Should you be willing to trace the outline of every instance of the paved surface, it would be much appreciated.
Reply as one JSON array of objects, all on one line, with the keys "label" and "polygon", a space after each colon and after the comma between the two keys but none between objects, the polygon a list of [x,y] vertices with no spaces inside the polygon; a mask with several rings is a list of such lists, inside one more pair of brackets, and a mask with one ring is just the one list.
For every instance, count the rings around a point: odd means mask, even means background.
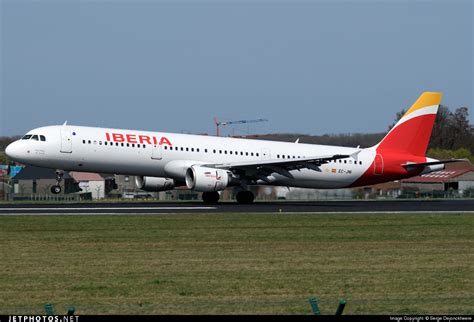
[{"label": "paved surface", "polygon": [[412,212],[469,212],[474,213],[474,200],[449,200],[415,201],[399,200],[401,201],[339,201],[295,202],[259,202],[249,205],[241,205],[234,203],[221,203],[213,205],[207,205],[200,202],[170,203],[166,202],[152,203],[147,202],[141,203],[79,203],[45,204],[6,204],[0,205],[0,215],[27,214],[82,214],[86,215],[105,214],[115,215],[136,214],[191,213],[292,213],[389,213]]}]

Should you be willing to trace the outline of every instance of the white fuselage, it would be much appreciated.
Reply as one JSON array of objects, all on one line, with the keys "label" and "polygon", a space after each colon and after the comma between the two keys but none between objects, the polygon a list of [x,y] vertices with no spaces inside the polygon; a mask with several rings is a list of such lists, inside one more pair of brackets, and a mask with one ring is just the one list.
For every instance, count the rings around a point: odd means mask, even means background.
[{"label": "white fuselage", "polygon": [[8,147],[7,154],[17,161],[27,164],[70,171],[77,171],[171,178],[184,183],[185,172],[190,166],[204,164],[217,164],[254,161],[307,158],[314,156],[344,154],[358,156],[332,161],[319,167],[321,172],[309,169],[291,170],[292,178],[275,173],[271,174],[266,181],[259,180],[258,184],[268,184],[286,186],[312,188],[341,188],[349,186],[365,173],[374,160],[376,152],[374,149],[362,149],[341,147],[244,139],[170,133],[87,127],[68,125],[37,128],[31,131],[27,135],[45,136],[45,141],[28,139],[19,140]]}]

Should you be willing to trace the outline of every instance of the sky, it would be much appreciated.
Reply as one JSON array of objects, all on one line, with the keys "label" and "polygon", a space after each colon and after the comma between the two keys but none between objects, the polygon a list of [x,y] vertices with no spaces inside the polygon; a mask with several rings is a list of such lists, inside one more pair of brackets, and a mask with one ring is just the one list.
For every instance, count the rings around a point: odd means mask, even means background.
[{"label": "sky", "polygon": [[268,122],[225,128],[223,134],[276,133],[333,134],[337,133],[384,132],[393,121],[397,112],[410,106],[424,90],[444,92],[443,104],[453,108],[467,106],[470,111],[470,122],[474,124],[473,93],[473,3],[467,0],[298,1],[206,1],[44,0],[40,1],[0,0],[1,39],[0,64],[0,136],[20,135],[35,127],[65,123],[80,125],[186,133],[215,133],[214,116],[221,120],[268,119]]}]

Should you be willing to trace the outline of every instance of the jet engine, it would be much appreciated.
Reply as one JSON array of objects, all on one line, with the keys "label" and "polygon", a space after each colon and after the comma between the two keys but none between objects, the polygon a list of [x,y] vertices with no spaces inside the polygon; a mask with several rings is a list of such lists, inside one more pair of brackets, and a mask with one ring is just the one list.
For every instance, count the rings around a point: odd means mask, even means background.
[{"label": "jet engine", "polygon": [[175,182],[173,179],[158,177],[135,176],[135,184],[137,188],[145,191],[154,192],[171,190],[175,188]]},{"label": "jet engine", "polygon": [[187,187],[192,190],[200,192],[210,192],[221,191],[231,184],[228,184],[233,181],[231,175],[225,170],[196,166],[192,166],[187,169],[185,179]]}]

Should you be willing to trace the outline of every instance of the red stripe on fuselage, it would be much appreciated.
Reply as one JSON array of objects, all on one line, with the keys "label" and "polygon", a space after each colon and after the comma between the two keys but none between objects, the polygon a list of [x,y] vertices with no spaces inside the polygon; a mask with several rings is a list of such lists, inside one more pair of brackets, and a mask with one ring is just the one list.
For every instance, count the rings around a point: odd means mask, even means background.
[{"label": "red stripe on fuselage", "polygon": [[419,163],[426,162],[426,157],[414,156],[392,151],[381,151],[377,150],[377,154],[381,155],[383,160],[383,172],[377,176],[375,173],[375,159],[362,176],[350,185],[350,187],[366,186],[391,181],[403,179],[418,175],[424,170],[421,168],[409,171],[401,165],[410,162],[414,162]]}]

